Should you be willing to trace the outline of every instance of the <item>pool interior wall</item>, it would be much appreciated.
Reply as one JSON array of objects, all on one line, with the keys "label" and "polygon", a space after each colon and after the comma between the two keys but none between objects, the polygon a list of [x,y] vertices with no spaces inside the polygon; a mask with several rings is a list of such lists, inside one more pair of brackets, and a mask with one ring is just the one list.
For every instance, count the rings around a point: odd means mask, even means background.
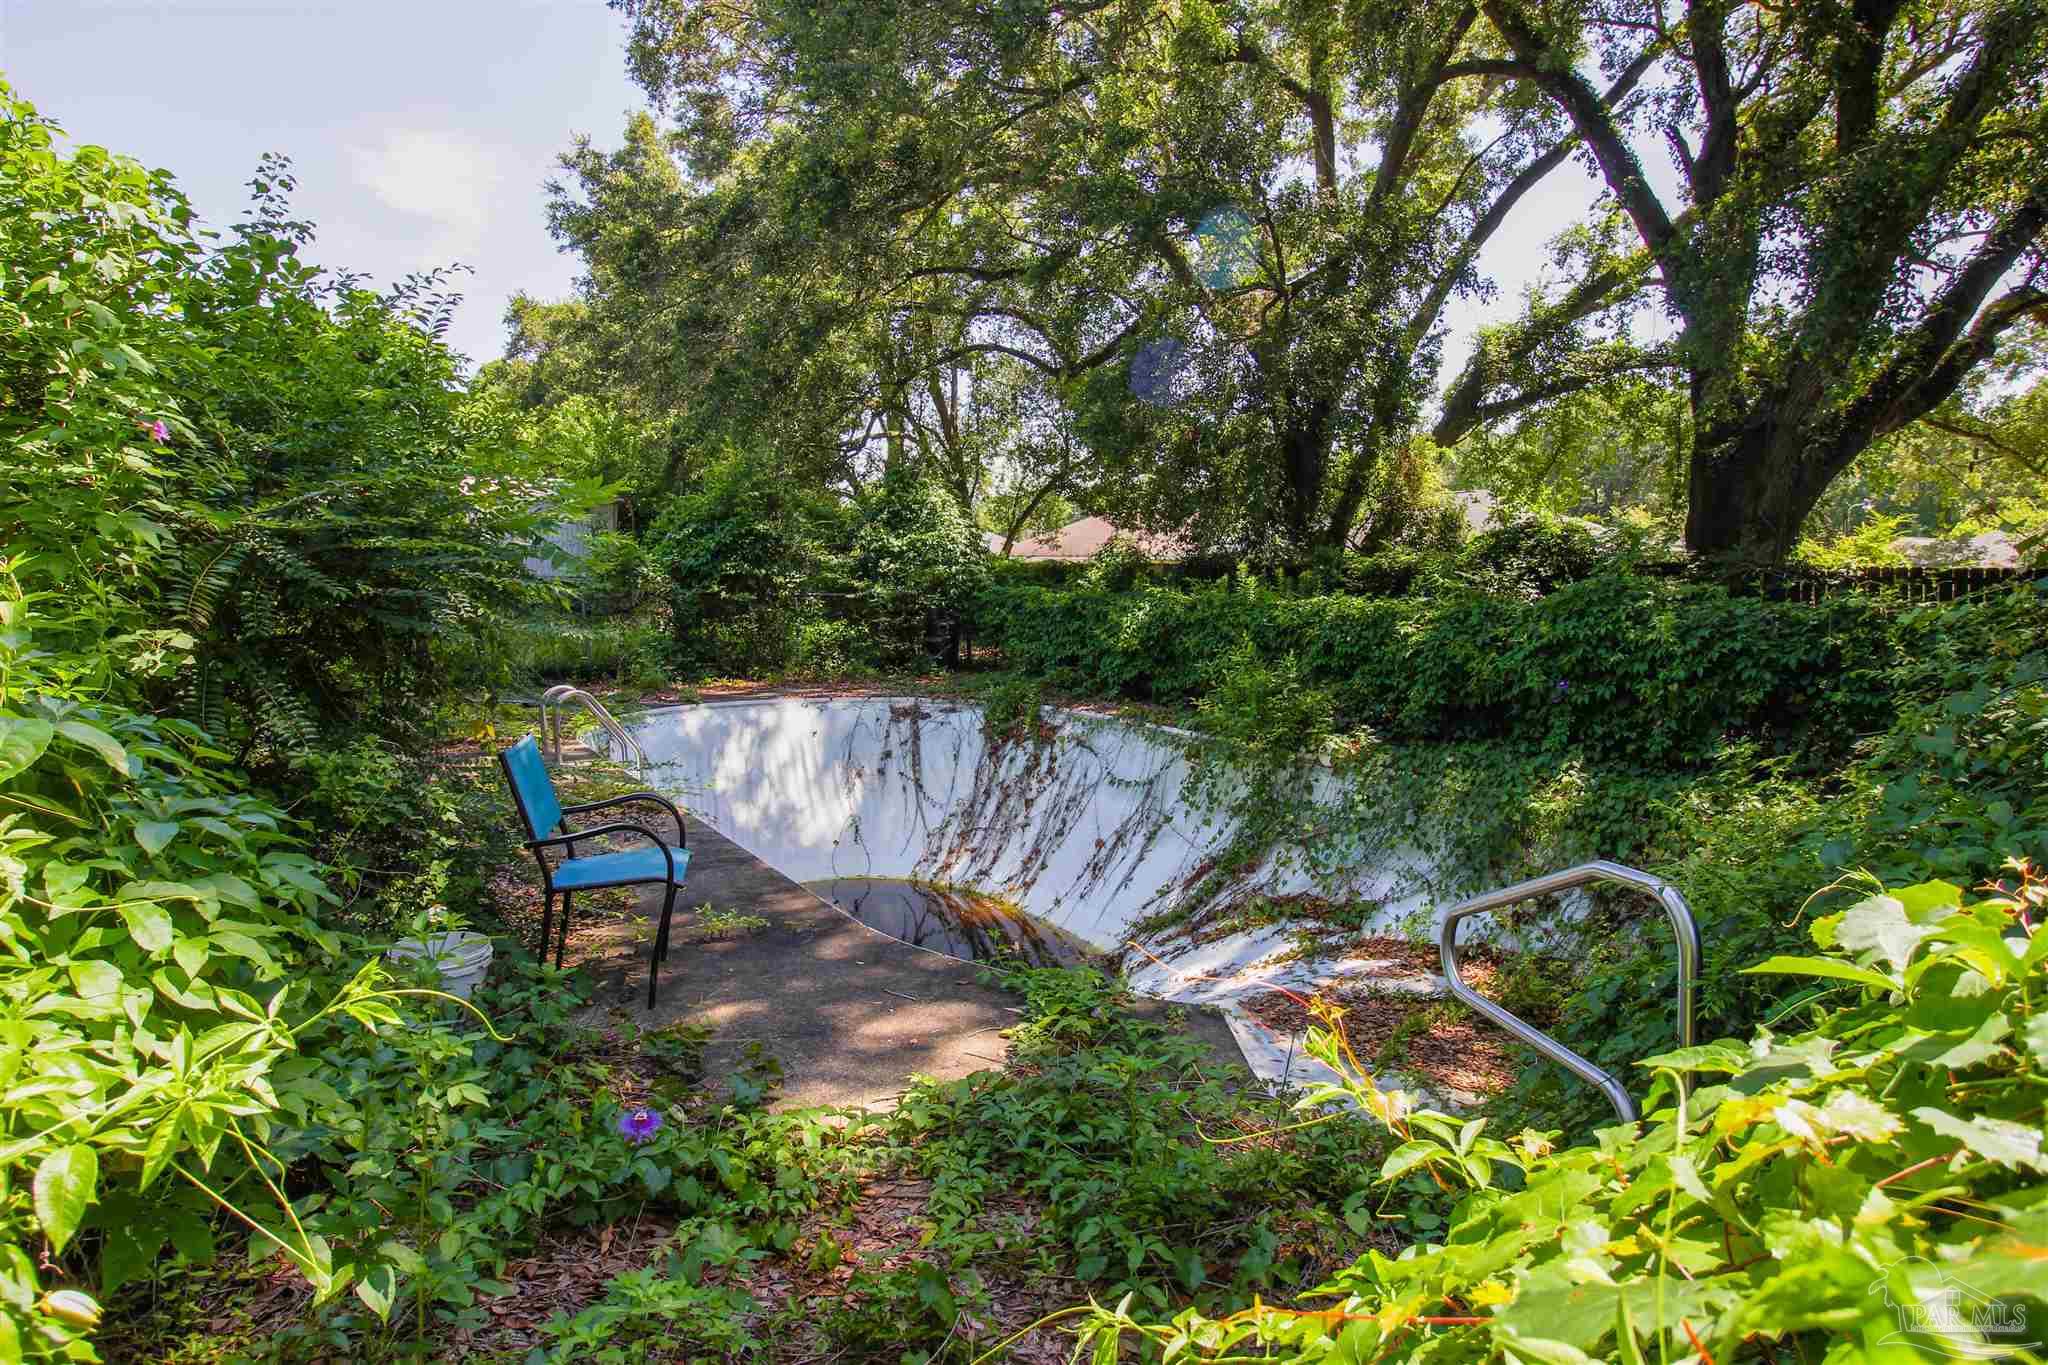
[{"label": "pool interior wall", "polygon": [[[1135,936],[1138,922],[1174,904],[1229,842],[1231,830],[1213,803],[1184,800],[1190,774],[1184,732],[1070,711],[1043,712],[1049,738],[989,743],[977,706],[913,698],[775,698],[687,705],[648,712],[633,727],[659,784],[705,822],[799,884],[851,877],[911,878],[991,890],[1106,954],[1123,954],[1133,988],[1158,998],[1221,1007],[1253,1071],[1269,1081],[1309,1080],[1294,1039],[1274,1036],[1238,1005],[1247,997],[1374,969],[1371,960],[1274,961],[1294,940],[1281,925],[1196,942],[1170,932],[1148,941]],[[1400,935],[1428,912],[1423,892],[1407,891],[1430,871],[1412,849],[1393,848],[1348,865],[1341,850],[1318,850],[1307,860],[1283,850],[1242,877],[1244,887],[1273,895],[1334,892],[1382,903],[1367,932]],[[1318,766],[1309,777],[1330,800],[1342,795],[1334,775]],[[1387,985],[1420,992],[1441,984],[1411,976]]]}]

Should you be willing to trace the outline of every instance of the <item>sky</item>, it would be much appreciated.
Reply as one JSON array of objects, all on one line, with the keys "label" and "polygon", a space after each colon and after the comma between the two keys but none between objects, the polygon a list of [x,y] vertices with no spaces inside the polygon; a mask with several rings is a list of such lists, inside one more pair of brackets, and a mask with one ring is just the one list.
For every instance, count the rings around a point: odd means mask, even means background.
[{"label": "sky", "polygon": [[645,101],[624,71],[623,23],[596,0],[0,0],[0,73],[79,143],[95,143],[173,172],[202,215],[221,227],[238,219],[258,157],[271,150],[291,156],[298,181],[295,212],[319,226],[311,260],[388,282],[409,272],[457,262],[470,267],[450,338],[456,348],[479,362],[502,353],[504,303],[516,292],[557,298],[570,292],[577,262],[558,252],[545,227],[543,185],[577,132],[608,146],[620,143],[627,114]]},{"label": "sky", "polygon": [[[516,292],[552,299],[570,292],[577,262],[558,252],[545,227],[543,185],[578,132],[618,146],[628,113],[645,102],[624,71],[624,23],[597,0],[0,0],[0,72],[78,143],[96,143],[173,172],[201,214],[218,226],[236,221],[259,156],[271,150],[291,156],[298,180],[295,213],[319,227],[310,259],[388,283],[412,271],[456,263],[469,267],[449,340],[477,363],[502,354],[504,306]],[[1463,361],[1474,326],[1517,315],[1523,287],[1545,269],[1547,240],[1587,212],[1598,186],[1582,167],[1567,163],[1530,193],[1479,262],[1501,287],[1494,301],[1456,300],[1447,308],[1446,383]]]}]

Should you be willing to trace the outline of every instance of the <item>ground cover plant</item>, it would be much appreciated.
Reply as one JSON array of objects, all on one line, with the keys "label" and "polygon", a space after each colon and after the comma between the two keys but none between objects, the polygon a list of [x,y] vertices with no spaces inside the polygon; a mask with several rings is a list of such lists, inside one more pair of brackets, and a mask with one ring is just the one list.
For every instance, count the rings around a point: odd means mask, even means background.
[{"label": "ground cover plant", "polygon": [[[1339,1266],[1378,1233],[1359,1189],[1362,1129],[1338,1128],[1232,1146],[1208,1139],[1280,1126],[1286,1116],[1172,1029],[1130,1017],[1120,988],[1089,969],[1021,969],[1011,979],[1025,1004],[1010,1065],[957,1082],[915,1085],[894,1115],[760,1110],[772,1087],[706,1082],[691,1036],[575,1026],[575,980],[527,963],[478,998],[495,1032],[416,1020],[408,1030],[330,1038],[309,1074],[351,1102],[295,1119],[280,1150],[306,1188],[294,1202],[301,1221],[336,1248],[377,1244],[388,1261],[347,1296],[317,1296],[312,1285],[280,1296],[254,1245],[247,1261],[223,1246],[227,1285],[208,1285],[198,1262],[129,1267],[108,1307],[115,1348],[166,1360],[509,1356],[571,1361],[653,1349],[708,1359],[796,1360],[836,1351],[852,1359],[967,1358],[1033,1322],[1074,1279],[1166,1309],[1193,1302],[1222,1308]],[[643,1226],[660,1230],[608,1277],[537,1290],[549,1242],[580,1258]]]}]

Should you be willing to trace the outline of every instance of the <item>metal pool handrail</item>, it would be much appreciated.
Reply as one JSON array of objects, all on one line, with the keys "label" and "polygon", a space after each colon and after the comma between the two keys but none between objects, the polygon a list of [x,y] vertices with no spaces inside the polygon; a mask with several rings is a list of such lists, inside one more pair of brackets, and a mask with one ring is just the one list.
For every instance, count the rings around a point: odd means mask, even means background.
[{"label": "metal pool handrail", "polygon": [[542,739],[550,745],[554,761],[560,763],[562,740],[562,707],[571,700],[583,707],[618,745],[621,754],[631,756],[639,772],[644,776],[649,764],[646,752],[600,701],[590,694],[572,685],[559,684],[546,689],[540,701]]},{"label": "metal pool handrail", "polygon": [[1462,920],[1533,898],[1597,883],[1620,883],[1650,893],[1663,907],[1675,933],[1678,954],[1677,1045],[1687,1048],[1695,1044],[1694,997],[1702,949],[1698,929],[1687,902],[1675,887],[1647,873],[1602,859],[1548,874],[1466,900],[1445,912],[1439,939],[1442,974],[1453,996],[1602,1091],[1623,1121],[1634,1121],[1640,1114],[1630,1094],[1616,1077],[1472,989],[1460,977],[1456,940],[1457,927]]}]

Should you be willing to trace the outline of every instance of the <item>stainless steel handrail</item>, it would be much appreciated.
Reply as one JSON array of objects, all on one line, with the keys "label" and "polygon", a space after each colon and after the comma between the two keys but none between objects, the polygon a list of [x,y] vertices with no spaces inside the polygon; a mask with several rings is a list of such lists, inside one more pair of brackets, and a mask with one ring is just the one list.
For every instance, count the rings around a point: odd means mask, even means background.
[{"label": "stainless steel handrail", "polygon": [[578,690],[573,684],[558,684],[550,687],[543,692],[539,702],[541,738],[542,743],[556,762],[560,762],[561,742],[556,723],[551,709],[565,696]]},{"label": "stainless steel handrail", "polygon": [[1463,901],[1445,913],[1439,938],[1442,973],[1453,996],[1604,1092],[1623,1121],[1634,1121],[1640,1114],[1630,1094],[1615,1076],[1473,990],[1460,977],[1456,941],[1457,925],[1464,919],[1536,897],[1597,883],[1621,883],[1650,893],[1660,902],[1673,928],[1678,949],[1678,1046],[1689,1047],[1695,1043],[1694,998],[1702,948],[1697,925],[1684,896],[1673,886],[1645,872],[1601,859],[1545,875]]},{"label": "stainless steel handrail", "polygon": [[622,756],[630,755],[639,773],[644,776],[650,763],[644,749],[617,720],[602,703],[585,691],[568,684],[558,684],[543,692],[540,704],[542,737],[551,749],[555,762],[560,763],[563,727],[561,711],[565,703],[573,701],[582,706],[618,745]]},{"label": "stainless steel handrail", "polygon": [[576,690],[572,685],[556,685],[543,693],[540,703],[540,726],[542,743],[550,758],[556,762],[560,761],[562,743],[554,714],[555,704],[565,695]]}]

